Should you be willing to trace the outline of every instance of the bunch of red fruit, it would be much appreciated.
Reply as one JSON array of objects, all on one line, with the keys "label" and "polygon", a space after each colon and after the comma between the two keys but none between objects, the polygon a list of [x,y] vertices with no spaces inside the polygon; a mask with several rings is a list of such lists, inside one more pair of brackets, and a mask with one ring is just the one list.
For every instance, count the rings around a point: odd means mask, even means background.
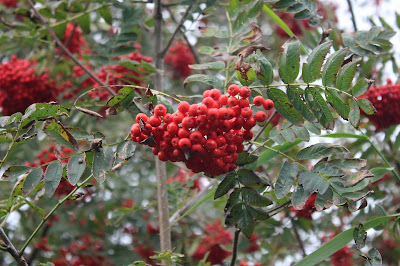
[{"label": "bunch of red fruit", "polygon": [[[177,112],[173,114],[167,113],[167,108],[163,105],[159,104],[155,106],[153,116],[149,117],[143,113],[139,113],[136,117],[136,123],[131,126],[131,137],[133,141],[153,147],[153,153],[162,161],[170,161],[174,162],[181,161],[185,162],[186,166],[195,173],[202,172],[210,176],[215,176],[226,173],[235,168],[235,163],[238,158],[238,154],[244,150],[243,142],[253,139],[253,128],[257,122],[264,122],[267,118],[266,112],[260,110],[254,113],[250,106],[249,98],[252,90],[245,86],[240,88],[236,85],[231,85],[228,89],[229,96],[221,94],[218,89],[206,90],[203,94],[203,101],[199,104],[190,104],[184,101],[179,103]],[[253,100],[254,106],[263,106],[266,111],[274,107],[273,100],[268,99],[264,100],[263,96],[256,96]]]},{"label": "bunch of red fruit", "polygon": [[187,44],[182,41],[178,41],[175,45],[171,46],[164,60],[166,64],[170,65],[173,70],[172,78],[175,80],[188,77],[192,73],[192,69],[188,66],[195,63],[194,56],[190,48]]}]

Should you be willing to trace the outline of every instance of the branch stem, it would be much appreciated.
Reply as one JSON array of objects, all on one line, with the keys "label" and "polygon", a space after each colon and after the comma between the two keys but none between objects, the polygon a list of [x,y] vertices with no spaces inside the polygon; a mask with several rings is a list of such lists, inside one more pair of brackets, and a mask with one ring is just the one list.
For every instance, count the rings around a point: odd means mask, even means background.
[{"label": "branch stem", "polygon": [[[256,141],[258,138],[263,132],[272,120],[277,114],[278,112],[275,110],[273,114],[270,116],[265,125],[264,125],[253,139],[253,141]],[[249,152],[252,146],[252,143],[251,143],[246,151]]]},{"label": "branch stem", "polygon": [[19,253],[16,249],[12,243],[9,239],[2,227],[0,227],[0,238],[4,243],[4,245],[2,245],[2,249],[3,251],[7,251],[15,260],[20,266],[28,266],[28,265],[24,257],[19,255]]},{"label": "branch stem", "polygon": [[238,228],[235,229],[235,230],[233,246],[232,251],[232,258],[230,264],[230,266],[234,266],[236,261],[237,256],[237,252],[239,240],[239,238],[241,230]]},{"label": "branch stem", "polygon": [[354,31],[357,32],[358,30],[356,22],[355,15],[352,4],[351,0],[347,0],[347,2],[351,15],[351,17],[353,25]]}]

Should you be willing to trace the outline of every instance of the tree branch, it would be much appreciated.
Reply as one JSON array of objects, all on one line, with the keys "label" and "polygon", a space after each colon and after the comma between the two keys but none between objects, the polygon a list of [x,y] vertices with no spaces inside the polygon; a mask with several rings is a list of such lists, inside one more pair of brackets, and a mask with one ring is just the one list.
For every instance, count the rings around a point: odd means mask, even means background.
[{"label": "tree branch", "polygon": [[298,243],[302,252],[304,257],[308,255],[307,254],[304,247],[303,242],[301,239],[301,238],[298,232],[297,227],[293,219],[291,218],[290,218],[292,226],[292,228],[296,237]]},{"label": "tree branch", "polygon": [[164,57],[168,51],[169,48],[173,42],[178,32],[181,31],[181,28],[191,10],[194,4],[190,4],[192,5],[189,5],[181,19],[175,30],[173,34],[170,38],[165,48],[161,51],[160,55],[163,59]]},{"label": "tree branch", "polygon": [[355,18],[355,14],[354,13],[352,4],[351,0],[347,0],[347,1],[351,15],[353,26],[355,32],[357,32],[358,31],[356,22]]},{"label": "tree branch", "polygon": [[2,246],[6,249],[8,253],[10,253],[17,263],[22,266],[26,266],[28,265],[24,257],[22,256],[21,256],[7,236],[2,227],[0,227],[0,239],[5,243],[1,243]]},{"label": "tree branch", "polygon": [[234,266],[236,261],[237,253],[239,238],[241,230],[238,228],[236,228],[235,235],[234,234],[234,239],[232,251],[232,258],[230,264],[230,266]]},{"label": "tree branch", "polygon": [[[157,193],[158,207],[160,235],[160,244],[161,252],[165,252],[171,249],[171,232],[169,228],[169,218],[168,195],[167,184],[166,163],[159,160],[157,155],[155,159],[156,164],[157,184]],[[157,72],[154,78],[154,85],[155,89],[159,91],[163,91],[163,54],[160,52],[162,48],[162,14],[161,10],[162,0],[156,0],[154,4],[155,4],[154,13],[154,30],[155,66]],[[162,261],[162,265],[171,265],[167,261]]]},{"label": "tree branch", "polygon": [[[269,118],[266,123],[256,135],[255,137],[254,135],[253,141],[256,141],[257,139],[262,133],[268,125],[277,114],[278,112],[275,110],[274,112]],[[250,144],[250,145],[247,149],[246,151],[249,152],[252,146],[252,144]]]},{"label": "tree branch", "polygon": [[61,49],[65,54],[66,54],[78,65],[92,78],[98,83],[102,86],[105,86],[106,90],[112,95],[116,95],[116,93],[112,90],[103,82],[91,71],[82,64],[64,45],[59,38],[58,38],[44,18],[37,10],[34,6],[33,2],[30,0],[26,0],[32,9],[36,17],[40,20],[52,37],[56,43]]}]

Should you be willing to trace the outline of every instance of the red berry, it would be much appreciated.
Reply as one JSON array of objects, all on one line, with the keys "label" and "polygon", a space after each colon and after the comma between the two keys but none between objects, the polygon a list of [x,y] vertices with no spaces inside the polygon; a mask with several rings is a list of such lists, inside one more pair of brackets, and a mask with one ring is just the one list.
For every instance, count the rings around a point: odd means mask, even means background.
[{"label": "red berry", "polygon": [[218,136],[215,140],[217,144],[217,147],[220,147],[226,144],[226,140],[224,136]]},{"label": "red berry", "polygon": [[224,95],[221,95],[219,99],[219,103],[222,105],[227,105],[228,100],[228,96]]},{"label": "red berry", "polygon": [[188,102],[184,101],[183,101],[179,103],[178,106],[178,111],[182,113],[184,113],[188,112],[190,105]]},{"label": "red berry", "polygon": [[244,107],[246,108],[241,109],[241,113],[242,117],[247,119],[247,118],[251,117],[253,112],[252,112],[251,108],[247,107]]},{"label": "red berry", "polygon": [[180,128],[178,131],[178,137],[181,138],[188,138],[190,135],[190,131],[188,129],[184,128]]},{"label": "red berry", "polygon": [[196,118],[196,122],[197,126],[202,127],[202,126],[206,126],[208,122],[207,116],[205,115],[200,115]]},{"label": "red berry", "polygon": [[189,136],[190,141],[194,144],[200,143],[202,138],[203,138],[203,135],[198,131],[193,131],[192,133],[191,131],[190,138]]},{"label": "red berry", "polygon": [[253,128],[255,126],[257,121],[256,121],[254,117],[249,117],[246,121],[244,125],[243,126],[243,127],[245,130],[249,130]]},{"label": "red berry", "polygon": [[180,124],[181,123],[183,118],[185,117],[184,113],[180,112],[177,112],[172,115],[173,116],[173,120],[176,124]]},{"label": "red berry", "polygon": [[263,111],[257,111],[254,116],[255,120],[258,122],[264,122],[267,118],[267,114]]},{"label": "red berry", "polygon": [[173,139],[172,137],[171,144],[174,148],[176,148],[178,147],[179,140],[181,140],[177,137],[174,137]]},{"label": "red berry", "polygon": [[209,109],[208,108],[207,117],[210,120],[217,120],[219,117],[219,109],[213,108]]},{"label": "red berry", "polygon": [[245,123],[245,122],[244,118],[239,116],[240,117],[237,117],[233,119],[232,128],[236,130],[240,130],[242,128]]},{"label": "red berry", "polygon": [[165,162],[166,161],[168,161],[168,157],[166,152],[162,151],[159,151],[158,154],[159,161],[160,160]]},{"label": "red berry", "polygon": [[263,102],[263,106],[265,110],[269,110],[273,108],[274,107],[274,103],[271,99],[267,99]]},{"label": "red berry", "polygon": [[212,91],[208,90],[205,90],[203,93],[203,98],[206,98],[210,96],[210,92]]},{"label": "red berry", "polygon": [[234,84],[233,84],[228,87],[228,91],[229,95],[234,96],[238,94],[239,93],[239,89],[238,85]]},{"label": "red berry", "polygon": [[206,108],[212,108],[214,106],[214,102],[215,102],[213,98],[209,97],[207,97],[203,99],[202,103],[208,107]]},{"label": "red berry", "polygon": [[254,130],[248,130],[244,131],[244,136],[243,134],[244,140],[248,141],[252,139],[254,134],[253,131]]},{"label": "red berry", "polygon": [[205,144],[205,147],[208,151],[212,151],[216,149],[217,148],[217,144],[215,140],[211,139],[208,139]]},{"label": "red berry", "polygon": [[207,114],[207,110],[208,110],[207,106],[204,104],[198,104],[197,107],[197,115],[203,115]]},{"label": "red berry", "polygon": [[187,138],[183,138],[181,139],[180,139],[178,144],[181,149],[183,150],[187,150],[191,148],[191,141]]},{"label": "red berry", "polygon": [[132,125],[131,130],[131,135],[137,137],[140,135],[141,131],[139,125],[135,123],[135,124]]},{"label": "red berry", "polygon": [[219,110],[218,108],[219,115],[219,119],[221,120],[225,120],[229,119],[229,113],[228,108],[220,108]]},{"label": "red berry", "polygon": [[144,122],[147,122],[148,118],[148,117],[147,115],[143,113],[139,113],[139,115],[138,113],[135,120],[137,124],[138,122],[139,124],[140,119],[139,121],[140,118],[143,119]]},{"label": "red berry", "polygon": [[167,108],[162,104],[157,104],[154,109],[154,113],[155,115],[160,117],[161,115],[161,117],[165,115],[167,112]]},{"label": "red berry", "polygon": [[169,123],[167,127],[167,130],[172,136],[177,134],[179,129],[179,126],[174,122],[170,123]]},{"label": "red berry", "polygon": [[239,93],[241,97],[246,98],[250,97],[251,93],[251,91],[247,86],[243,86],[242,88],[241,86]]},{"label": "red berry", "polygon": [[157,127],[161,125],[161,119],[157,116],[151,116],[148,121],[149,124],[153,127]]},{"label": "red berry", "polygon": [[250,103],[248,99],[246,98],[241,98],[238,102],[238,106],[241,108],[248,107]]},{"label": "red berry", "polygon": [[196,122],[195,118],[191,117],[185,117],[182,121],[182,126],[187,129],[195,128],[196,126]]},{"label": "red berry", "polygon": [[227,120],[223,120],[225,121],[221,121],[221,123],[219,127],[223,132],[227,132],[232,128],[232,124],[231,121]]},{"label": "red berry", "polygon": [[237,105],[238,103],[238,99],[234,97],[229,97],[228,100],[228,105],[232,107]]},{"label": "red berry", "polygon": [[166,114],[163,118],[164,123],[167,124],[168,124],[174,121],[174,120],[172,115],[168,113],[169,114]]},{"label": "red berry", "polygon": [[217,89],[212,89],[210,92],[210,97],[214,99],[214,100],[218,100],[220,98],[221,94],[221,92]]},{"label": "red berry", "polygon": [[158,155],[159,149],[155,148],[152,148],[152,152],[154,155]]},{"label": "red berry", "polygon": [[254,97],[253,102],[255,106],[260,106],[264,104],[264,99],[263,97],[259,95],[259,96]]}]

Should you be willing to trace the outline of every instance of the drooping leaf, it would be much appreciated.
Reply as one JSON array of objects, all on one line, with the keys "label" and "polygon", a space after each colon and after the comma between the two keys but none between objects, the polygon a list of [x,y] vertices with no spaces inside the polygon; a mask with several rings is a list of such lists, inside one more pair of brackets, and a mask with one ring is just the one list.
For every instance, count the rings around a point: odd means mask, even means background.
[{"label": "drooping leaf", "polygon": [[272,202],[272,201],[265,197],[261,195],[254,189],[246,187],[244,187],[239,190],[241,190],[242,198],[251,205],[257,207],[265,207],[273,203]]},{"label": "drooping leaf", "polygon": [[233,171],[226,174],[225,177],[218,186],[215,192],[214,199],[221,197],[226,194],[232,189],[235,188],[237,175],[235,171]]},{"label": "drooping leaf", "polygon": [[226,68],[225,67],[225,63],[222,61],[214,61],[216,62],[211,62],[199,64],[195,64],[189,65],[189,68],[197,70],[203,70],[214,69],[218,70]]},{"label": "drooping leaf", "polygon": [[89,14],[84,14],[78,18],[78,23],[83,32],[83,33],[87,34],[90,33],[90,18]]},{"label": "drooping leaf", "polygon": [[325,92],[326,98],[327,100],[332,106],[335,110],[343,119],[348,120],[350,109],[350,107],[346,105],[343,101],[339,96],[336,91],[329,88],[327,88]]},{"label": "drooping leaf", "polygon": [[299,113],[293,106],[289,101],[288,97],[286,95],[282,90],[275,88],[271,88],[267,90],[267,94],[269,98],[273,101],[274,101],[274,106],[277,111],[285,118],[290,122],[295,125],[300,126],[302,126],[304,121],[303,117]]},{"label": "drooping leaf", "polygon": [[45,192],[48,197],[51,197],[54,193],[58,186],[61,180],[63,169],[62,165],[58,161],[54,161],[48,165],[44,176],[44,182]]},{"label": "drooping leaf", "polygon": [[109,6],[106,6],[102,8],[97,11],[101,17],[105,20],[107,24],[112,25],[112,15],[111,10]]},{"label": "drooping leaf", "polygon": [[132,103],[133,99],[135,95],[135,88],[129,87],[124,87],[119,90],[117,95],[114,96],[108,100],[107,105],[109,108],[108,113],[111,114],[118,114],[120,113],[129,107]]},{"label": "drooping leaf", "polygon": [[348,51],[348,48],[344,48],[337,51],[331,55],[329,57],[323,68],[322,77],[322,82],[324,86],[329,86],[333,84],[335,80],[335,78],[341,66]]},{"label": "drooping leaf", "polygon": [[281,169],[277,180],[275,186],[275,192],[277,199],[281,199],[286,196],[289,192],[293,184],[298,172],[298,167],[299,167],[297,163],[292,164],[288,162],[285,162]]},{"label": "drooping leaf", "polygon": [[14,179],[15,178],[28,172],[32,169],[31,168],[27,166],[19,165],[13,165],[15,166],[10,166],[3,174],[1,177],[1,180],[4,181],[13,181]]},{"label": "drooping leaf", "polygon": [[240,169],[237,173],[238,179],[241,184],[247,187],[259,189],[260,188],[264,188],[269,185],[267,181],[257,175],[253,170],[247,169]]},{"label": "drooping leaf", "polygon": [[74,155],[74,156],[69,159],[67,167],[67,178],[71,185],[76,185],[83,173],[86,167],[86,160],[84,152],[83,154]]},{"label": "drooping leaf", "polygon": [[356,71],[356,67],[358,63],[358,61],[354,61],[344,65],[339,71],[336,77],[336,85],[339,90],[344,91],[348,91],[350,87]]},{"label": "drooping leaf", "polygon": [[58,121],[54,119],[49,120],[51,121],[46,121],[43,125],[43,131],[52,139],[57,143],[65,146],[72,149],[77,149],[78,145],[77,141],[69,131]]},{"label": "drooping leaf", "polygon": [[257,77],[263,85],[267,85],[266,86],[271,84],[273,80],[273,69],[271,63],[264,57],[259,57],[260,68],[257,72]]},{"label": "drooping leaf", "polygon": [[352,126],[357,129],[358,129],[360,121],[360,110],[358,106],[357,102],[352,99],[349,99],[350,103],[349,121]]},{"label": "drooping leaf", "polygon": [[292,198],[291,199],[292,205],[295,210],[300,210],[304,208],[306,202],[312,193],[307,190],[304,189],[303,186],[298,184],[296,188],[292,194]]},{"label": "drooping leaf", "polygon": [[307,171],[302,169],[299,173],[299,184],[302,184],[305,190],[309,191],[311,193],[317,192],[320,194],[324,194],[329,187],[329,183],[320,175],[316,173]]},{"label": "drooping leaf", "polygon": [[40,103],[36,103],[29,106],[25,112],[21,119],[21,126],[23,127],[27,125],[33,121],[42,120],[44,120],[50,118],[57,117],[69,114],[69,110],[59,105],[49,104]]},{"label": "drooping leaf", "polygon": [[360,108],[368,115],[372,115],[376,114],[377,111],[373,105],[368,99],[361,98],[357,100],[357,102]]},{"label": "drooping leaf", "polygon": [[33,170],[32,170],[25,179],[22,190],[23,190],[24,195],[27,196],[29,195],[39,182],[42,176],[43,176],[43,172],[42,168],[37,168]]},{"label": "drooping leaf", "polygon": [[43,217],[44,215],[44,210],[41,208],[37,206],[30,201],[23,197],[19,196],[20,200],[21,199],[26,203],[34,210]]},{"label": "drooping leaf", "polygon": [[345,179],[346,179],[346,183],[345,186],[349,187],[357,184],[366,178],[373,177],[375,176],[369,171],[367,170],[359,170],[361,171],[347,175]]},{"label": "drooping leaf", "polygon": [[325,209],[327,209],[331,207],[333,203],[333,192],[331,188],[328,188],[325,193],[321,194],[318,193],[315,200],[315,207],[317,211],[321,211]]},{"label": "drooping leaf", "polygon": [[194,82],[199,82],[204,83],[208,85],[212,86],[216,88],[222,88],[223,86],[223,82],[219,79],[213,76],[210,76],[202,74],[194,74],[196,75],[192,75],[186,78],[184,82],[184,87],[186,87],[189,83]]},{"label": "drooping leaf", "polygon": [[103,146],[98,149],[95,149],[94,152],[93,168],[92,170],[94,178],[99,182],[102,183],[105,181],[106,175],[107,173],[111,168],[113,164],[115,159],[114,157],[114,153],[111,147],[107,146]]},{"label": "drooping leaf", "polygon": [[328,162],[323,162],[325,163],[319,163],[316,165],[315,166],[312,171],[319,174],[324,176],[325,177],[342,177],[346,175],[344,171],[338,167]]},{"label": "drooping leaf", "polygon": [[246,208],[242,211],[241,218],[238,223],[238,228],[240,228],[242,233],[249,239],[250,239],[254,231],[255,227],[255,222],[251,212],[248,208]]},{"label": "drooping leaf", "polygon": [[255,220],[266,220],[270,217],[268,213],[260,208],[256,208],[249,205],[246,205],[246,207],[250,212]]},{"label": "drooping leaf", "polygon": [[362,95],[368,91],[369,85],[368,81],[364,78],[362,79],[361,79],[354,85],[352,89],[352,93],[354,97],[357,97]]},{"label": "drooping leaf", "polygon": [[373,248],[369,250],[368,254],[368,258],[369,260],[363,265],[372,266],[381,266],[382,264],[382,257],[380,253],[377,249]]},{"label": "drooping leaf", "polygon": [[325,157],[342,154],[349,153],[349,151],[344,147],[340,145],[331,144],[327,143],[319,143],[307,147],[303,149],[297,154],[296,159],[298,160],[315,159],[319,159]]},{"label": "drooping leaf", "polygon": [[243,214],[244,205],[243,203],[239,203],[237,204],[236,204],[231,208],[229,210],[226,214],[225,217],[225,225],[226,227],[230,227],[236,225],[240,219],[241,219]]},{"label": "drooping leaf", "polygon": [[317,122],[317,118],[315,116],[310,110],[304,100],[304,91],[300,89],[291,87],[287,87],[287,96],[290,102],[293,106],[304,118],[312,123]]},{"label": "drooping leaf", "polygon": [[238,154],[238,158],[236,162],[234,163],[238,166],[242,166],[253,163],[254,162],[258,159],[258,157],[254,155],[250,155],[246,152],[242,152]]},{"label": "drooping leaf", "polygon": [[337,159],[329,161],[329,163],[338,167],[345,170],[355,169],[359,169],[365,167],[367,161],[363,159]]},{"label": "drooping leaf", "polygon": [[305,94],[307,102],[315,116],[316,116],[318,120],[323,127],[327,129],[333,130],[334,126],[334,121],[330,109],[326,103],[326,102],[317,89],[313,87],[307,87],[305,90]]},{"label": "drooping leaf", "polygon": [[300,42],[296,39],[289,39],[283,46],[283,51],[280,56],[278,64],[279,66],[279,74],[281,78],[284,83],[291,83],[295,81],[299,73],[300,65]]},{"label": "drooping leaf", "polygon": [[365,242],[367,237],[367,233],[365,230],[363,225],[361,224],[360,224],[354,229],[353,234],[353,238],[356,244],[356,247],[359,249],[363,248],[365,246]]},{"label": "drooping leaf", "polygon": [[309,83],[313,82],[319,78],[321,74],[321,68],[325,58],[330,49],[332,45],[332,41],[328,41],[319,45],[315,48],[313,50],[310,54],[307,59],[307,63],[303,64],[302,75],[304,82]]}]

